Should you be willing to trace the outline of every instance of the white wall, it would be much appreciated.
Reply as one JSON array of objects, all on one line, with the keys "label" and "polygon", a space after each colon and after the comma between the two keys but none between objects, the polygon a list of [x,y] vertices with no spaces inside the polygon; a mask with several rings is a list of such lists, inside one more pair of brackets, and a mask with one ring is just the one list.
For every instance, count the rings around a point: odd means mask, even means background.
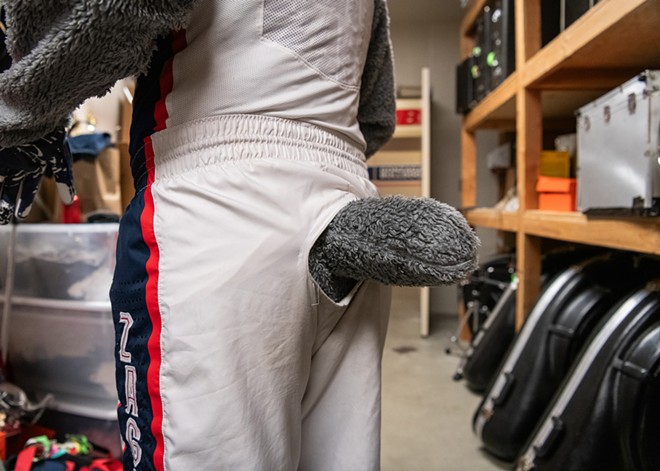
[{"label": "white wall", "polygon": [[[432,92],[432,121],[431,190],[432,197],[457,207],[460,206],[460,176],[461,144],[460,140],[461,116],[455,113],[455,68],[460,59],[459,50],[459,22],[455,20],[444,22],[440,20],[398,22],[393,16],[391,26],[392,41],[394,49],[396,82],[400,85],[420,85],[420,69],[425,66],[430,68]],[[434,288],[431,291],[431,312],[435,313],[456,315],[456,286]],[[495,203],[497,192],[496,180],[488,171],[481,171],[478,176],[478,200],[480,204],[491,205]],[[479,133],[478,138],[480,155],[484,150],[496,145],[497,136],[492,133]],[[482,239],[482,252],[483,256],[494,252],[495,246],[494,234],[485,232],[479,234]]]}]

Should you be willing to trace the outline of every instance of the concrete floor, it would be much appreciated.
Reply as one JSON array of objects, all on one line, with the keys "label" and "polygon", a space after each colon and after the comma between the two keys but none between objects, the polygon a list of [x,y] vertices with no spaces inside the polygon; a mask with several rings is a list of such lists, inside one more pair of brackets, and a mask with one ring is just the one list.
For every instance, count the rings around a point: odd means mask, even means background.
[{"label": "concrete floor", "polygon": [[396,288],[394,292],[392,308],[383,361],[383,386],[382,471],[494,471],[511,469],[511,464],[499,461],[481,449],[479,440],[471,430],[472,417],[481,400],[480,396],[473,393],[461,382],[455,382],[452,377],[458,363],[458,357],[445,352],[447,347],[456,347],[450,340],[457,326],[457,320],[452,316],[431,316],[431,336],[421,339],[419,332],[418,289]]}]

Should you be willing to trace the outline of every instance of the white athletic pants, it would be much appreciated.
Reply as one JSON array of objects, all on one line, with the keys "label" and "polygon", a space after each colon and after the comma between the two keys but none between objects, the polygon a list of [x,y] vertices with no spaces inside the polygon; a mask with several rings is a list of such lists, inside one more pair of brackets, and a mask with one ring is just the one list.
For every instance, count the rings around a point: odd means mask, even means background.
[{"label": "white athletic pants", "polygon": [[338,138],[311,125],[278,119],[252,116],[228,116],[158,132],[147,145],[149,184],[136,195],[121,225],[116,276],[111,294],[117,330],[117,359],[120,423],[126,446],[125,467],[175,470],[354,471],[379,470],[381,361],[389,311],[389,289],[375,282],[363,282],[338,304],[325,296],[308,273],[308,254],[314,242],[341,208],[354,199],[377,196],[358,151]]}]

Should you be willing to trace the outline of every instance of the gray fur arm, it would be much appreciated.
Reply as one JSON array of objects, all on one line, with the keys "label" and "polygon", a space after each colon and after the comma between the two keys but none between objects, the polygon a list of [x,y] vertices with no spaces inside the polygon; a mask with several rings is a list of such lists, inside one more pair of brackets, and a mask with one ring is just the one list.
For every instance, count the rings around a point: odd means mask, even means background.
[{"label": "gray fur arm", "polygon": [[372,279],[389,285],[404,286],[433,286],[458,282],[474,271],[478,263],[479,239],[460,212],[450,206],[429,198],[408,198],[400,196],[383,197],[352,201],[338,213],[315,243],[309,254],[309,267],[312,277],[331,299],[338,301],[348,294],[357,281]]},{"label": "gray fur arm", "polygon": [[367,143],[366,156],[370,157],[391,138],[396,124],[395,117],[396,106],[393,70],[393,56],[389,30],[389,18],[386,0],[375,0],[375,6],[371,40],[369,45],[365,67],[362,78],[358,114],[359,125]]},{"label": "gray fur arm", "polygon": [[117,80],[145,71],[158,36],[185,25],[188,16],[198,0],[167,1],[163,0],[78,0],[66,2],[48,2],[33,0],[4,0],[7,18],[7,48],[13,59],[13,65],[0,75],[0,147],[9,147],[31,141],[64,124],[69,114],[87,98],[104,94]]}]

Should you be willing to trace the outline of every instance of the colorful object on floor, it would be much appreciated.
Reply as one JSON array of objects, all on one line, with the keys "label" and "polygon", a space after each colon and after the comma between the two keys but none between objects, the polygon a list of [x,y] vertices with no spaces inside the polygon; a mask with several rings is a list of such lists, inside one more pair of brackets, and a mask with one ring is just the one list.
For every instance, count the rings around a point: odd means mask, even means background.
[{"label": "colorful object on floor", "polygon": [[16,471],[122,471],[121,462],[113,458],[105,457],[99,457],[98,453],[93,455],[94,448],[85,435],[66,435],[66,441],[61,443],[45,435],[41,435],[30,438],[16,458],[15,465],[11,468]]},{"label": "colorful object on floor", "polygon": [[42,459],[55,458],[59,458],[66,454],[71,455],[87,455],[91,453],[93,449],[86,436],[82,435],[68,435],[66,441],[61,443],[56,440],[51,440],[46,435],[30,438],[26,443],[25,447],[35,446],[36,450],[35,461]]}]

